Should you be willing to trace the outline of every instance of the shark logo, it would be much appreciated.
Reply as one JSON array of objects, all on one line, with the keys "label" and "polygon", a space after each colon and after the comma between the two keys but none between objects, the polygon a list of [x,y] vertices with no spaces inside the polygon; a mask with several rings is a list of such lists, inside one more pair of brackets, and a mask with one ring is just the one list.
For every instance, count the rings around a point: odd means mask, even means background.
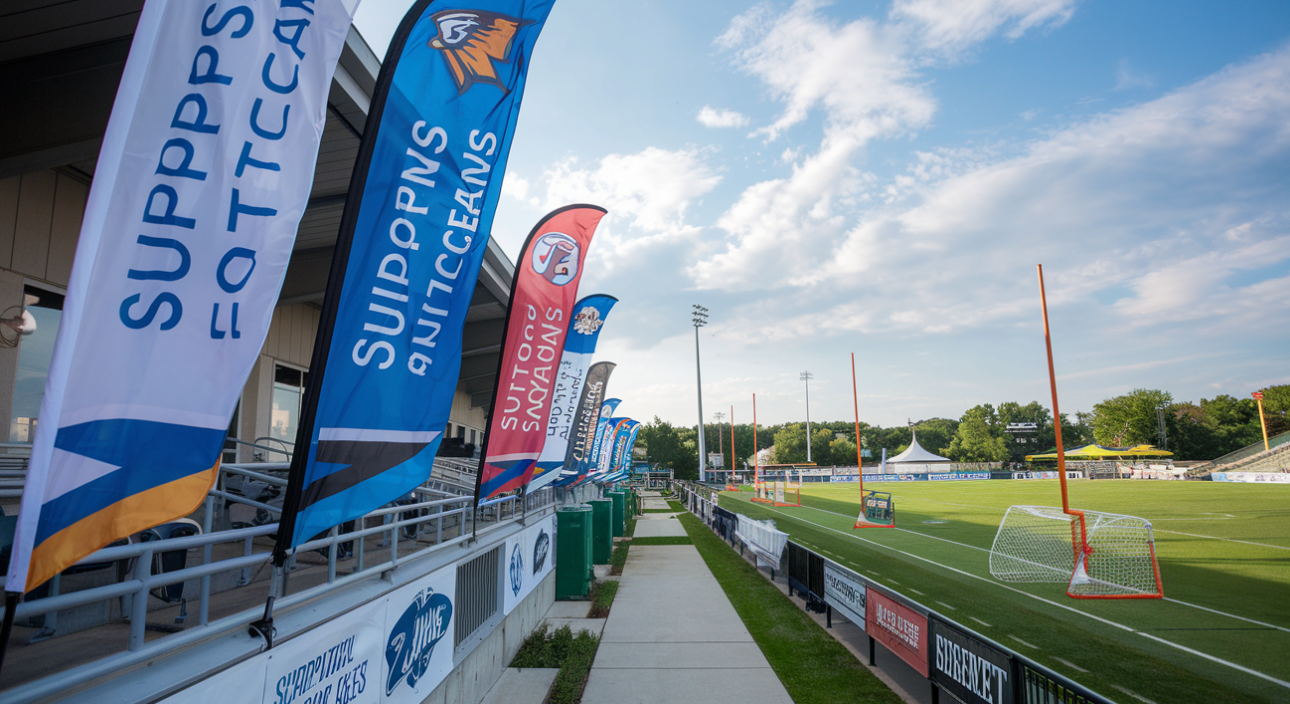
[{"label": "shark logo", "polygon": [[532,269],[556,286],[565,286],[577,275],[580,249],[578,242],[571,236],[558,232],[549,232],[539,237],[532,247]]},{"label": "shark logo", "polygon": [[509,62],[517,30],[533,22],[487,11],[448,10],[434,14],[431,18],[438,32],[427,44],[442,53],[461,95],[477,83],[491,84],[509,92],[505,82],[498,74],[496,63]]},{"label": "shark logo", "polygon": [[435,593],[433,589],[428,588],[417,594],[391,630],[385,653],[389,674],[386,685],[386,695],[390,696],[402,681],[406,680],[408,686],[415,690],[418,682],[428,670],[435,645],[447,634],[453,610],[451,600],[446,595]]},{"label": "shark logo", "polygon": [[524,568],[522,544],[516,544],[512,552],[510,560],[509,569],[510,585],[514,596],[518,596],[523,587]]},{"label": "shark logo", "polygon": [[544,566],[549,550],[550,539],[546,531],[539,529],[537,537],[534,544],[533,567],[533,574],[537,574],[541,572]]}]

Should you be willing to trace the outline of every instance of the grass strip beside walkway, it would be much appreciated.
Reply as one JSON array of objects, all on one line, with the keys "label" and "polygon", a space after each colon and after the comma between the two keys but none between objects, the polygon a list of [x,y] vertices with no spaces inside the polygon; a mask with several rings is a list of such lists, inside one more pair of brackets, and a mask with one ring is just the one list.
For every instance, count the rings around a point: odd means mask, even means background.
[{"label": "grass strip beside walkway", "polygon": [[691,538],[684,536],[655,536],[651,537],[641,537],[633,538],[631,544],[640,546],[655,545],[689,545],[694,543]]},{"label": "grass strip beside walkway", "polygon": [[859,701],[900,704],[902,700],[794,603],[693,515],[683,513],[680,518],[697,549],[774,671],[796,704],[852,704]]},{"label": "grass strip beside walkway", "polygon": [[580,701],[598,646],[599,639],[585,628],[575,635],[567,625],[551,632],[545,624],[526,639],[511,664],[514,668],[560,668],[547,700],[551,704],[576,704]]}]

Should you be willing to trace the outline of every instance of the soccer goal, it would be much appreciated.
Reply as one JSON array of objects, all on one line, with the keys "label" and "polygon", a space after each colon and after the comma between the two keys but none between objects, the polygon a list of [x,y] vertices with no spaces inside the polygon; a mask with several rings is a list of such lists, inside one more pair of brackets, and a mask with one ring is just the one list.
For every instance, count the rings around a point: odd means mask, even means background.
[{"label": "soccer goal", "polygon": [[1035,583],[1047,582],[1068,584],[1067,595],[1075,598],[1159,598],[1163,596],[1151,522],[1139,517],[1096,511],[1083,511],[1041,506],[1011,506],[1005,515],[990,551],[989,564],[991,574],[1001,581]]},{"label": "soccer goal", "polygon": [[[1061,427],[1060,421],[1054,425],[1057,449],[1061,507],[1031,506],[1011,506],[1001,522],[990,552],[989,563],[991,574],[1002,582],[1044,582],[1067,583],[1067,595],[1073,598],[1100,599],[1163,598],[1163,591],[1150,522],[1140,517],[1070,508]],[[1053,407],[1053,418],[1060,418],[1042,269],[1040,265],[1039,280]]]}]

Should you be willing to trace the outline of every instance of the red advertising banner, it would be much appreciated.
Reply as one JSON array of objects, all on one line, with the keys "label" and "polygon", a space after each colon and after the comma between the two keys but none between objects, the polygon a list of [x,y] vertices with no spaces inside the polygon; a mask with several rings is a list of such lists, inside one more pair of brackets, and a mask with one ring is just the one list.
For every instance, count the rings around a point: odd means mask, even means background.
[{"label": "red advertising banner", "polygon": [[871,586],[867,594],[866,632],[924,676],[928,676],[928,625],[926,617],[898,603]]},{"label": "red advertising banner", "polygon": [[517,260],[503,346],[484,446],[484,462],[479,475],[478,499],[484,500],[529,484],[544,444],[551,400],[585,258],[594,231],[606,211],[598,206],[572,205],[551,212],[532,230]]}]

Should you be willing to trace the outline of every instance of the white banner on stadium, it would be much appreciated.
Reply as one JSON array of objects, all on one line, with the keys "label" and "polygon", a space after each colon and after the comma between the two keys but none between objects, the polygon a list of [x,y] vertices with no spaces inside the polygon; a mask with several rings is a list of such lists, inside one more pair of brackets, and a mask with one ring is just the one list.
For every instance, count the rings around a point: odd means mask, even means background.
[{"label": "white banner on stadium", "polygon": [[1233,472],[1220,473],[1216,472],[1211,474],[1212,480],[1220,482],[1265,483],[1290,483],[1290,473]]},{"label": "white banner on stadium", "polygon": [[508,614],[531,593],[552,570],[555,562],[555,516],[552,515],[507,540],[504,549],[504,613]]},{"label": "white banner on stadium", "polygon": [[265,338],[311,189],[332,77],[358,0],[246,4],[147,0],[139,18],[98,159],[84,215],[32,452],[6,589],[25,592],[106,543],[195,510],[213,483],[230,417]]},{"label": "white banner on stadium", "polygon": [[861,630],[865,630],[866,612],[867,588],[862,578],[857,573],[825,559],[824,565],[825,601]]}]

